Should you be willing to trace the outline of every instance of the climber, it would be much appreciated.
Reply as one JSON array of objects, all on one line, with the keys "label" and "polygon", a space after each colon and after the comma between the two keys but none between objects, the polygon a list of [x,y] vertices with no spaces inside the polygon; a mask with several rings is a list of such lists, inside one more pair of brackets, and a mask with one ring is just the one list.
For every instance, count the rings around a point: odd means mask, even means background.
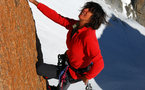
[{"label": "climber", "polygon": [[67,90],[70,85],[70,84],[75,83],[81,81],[83,81],[86,86],[88,82],[88,81],[93,78],[97,76],[102,70],[104,67],[104,63],[103,58],[101,54],[101,50],[100,50],[98,41],[96,37],[96,31],[101,25],[102,24],[108,25],[108,23],[106,20],[106,14],[102,8],[99,4],[91,1],[92,2],[86,2],[86,3],[83,7],[79,15],[78,14],[79,20],[70,19],[70,18],[62,16],[47,6],[35,0],[28,0],[32,3],[37,6],[38,9],[47,17],[56,23],[57,23],[64,27],[68,30],[66,44],[68,49],[65,53],[64,55],[60,55],[59,58],[60,59],[61,59],[65,62],[67,62],[67,64],[65,63],[61,66],[66,66],[60,69],[59,63],[58,65],[46,64],[44,63],[40,65],[37,69],[38,74],[43,76],[47,79],[55,78],[60,80],[59,85],[58,83],[57,87],[48,85],[48,90]]}]

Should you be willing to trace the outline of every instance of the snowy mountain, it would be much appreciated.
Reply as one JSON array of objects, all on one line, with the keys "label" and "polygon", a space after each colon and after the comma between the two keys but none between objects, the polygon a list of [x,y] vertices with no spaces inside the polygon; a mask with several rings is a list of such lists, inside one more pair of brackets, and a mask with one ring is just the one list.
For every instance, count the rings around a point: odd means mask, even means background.
[{"label": "snowy mountain", "polygon": [[[105,64],[105,68],[104,69],[100,74],[90,81],[94,90],[144,90],[145,88],[144,84],[145,82],[145,71],[144,73],[145,65],[145,27],[142,26],[132,19],[128,19],[126,15],[126,11],[123,11],[123,13],[118,12],[110,7],[110,5],[106,4],[104,0],[90,0],[98,3],[101,5],[108,15],[108,21],[112,24],[107,27],[103,25],[98,29],[96,34],[98,39],[102,55],[104,59]],[[30,6],[32,10],[36,26],[37,33],[41,43],[44,61],[45,63],[49,63],[56,64],[57,62],[57,55],[65,52],[67,49],[65,42],[66,38],[67,30],[63,27],[53,22],[42,14],[35,6],[30,3]],[[82,6],[88,1],[91,1],[89,0],[37,0],[42,3],[43,3],[56,11],[62,15],[71,18],[78,19],[78,15],[80,11]],[[84,90],[86,86],[82,83],[84,82],[80,82],[69,86],[71,87],[67,90]],[[56,84],[59,82],[56,80],[52,80],[51,79],[50,84]],[[129,3],[131,1],[129,0],[122,0],[123,4]]]}]

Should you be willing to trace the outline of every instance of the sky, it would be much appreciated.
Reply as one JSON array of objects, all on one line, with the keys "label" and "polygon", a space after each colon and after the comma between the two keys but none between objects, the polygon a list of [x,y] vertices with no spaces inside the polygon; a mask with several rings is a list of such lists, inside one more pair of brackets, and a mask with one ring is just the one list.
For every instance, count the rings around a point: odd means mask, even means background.
[{"label": "sky", "polygon": [[[89,81],[91,84],[94,90],[144,90],[145,86],[144,87],[145,79],[145,71],[144,73],[145,67],[145,27],[142,26],[137,22],[132,19],[128,19],[126,15],[125,7],[124,9],[123,7],[124,12],[120,13],[115,10],[111,8],[111,6],[106,4],[104,0],[91,0],[92,1],[99,3],[107,14],[108,16],[107,21],[112,24],[111,25],[106,27],[105,25],[101,25],[101,27],[97,30],[96,35],[98,39],[102,55],[105,63],[105,67],[99,75]],[[30,7],[32,11],[35,22],[37,34],[41,44],[42,48],[43,58],[45,63],[53,64],[57,65],[57,56],[58,54],[62,54],[67,50],[66,43],[66,38],[67,30],[63,27],[55,23],[43,15],[33,4],[29,3]],[[60,14],[66,17],[72,18],[78,20],[78,16],[80,12],[81,9],[86,2],[90,0],[37,0],[40,2],[48,6]],[[79,82],[70,86],[68,90],[84,90],[85,86],[83,82]],[[49,81],[51,85],[57,85],[58,81],[58,80],[53,79]],[[128,0],[122,0],[124,6],[130,3],[132,1]]]}]

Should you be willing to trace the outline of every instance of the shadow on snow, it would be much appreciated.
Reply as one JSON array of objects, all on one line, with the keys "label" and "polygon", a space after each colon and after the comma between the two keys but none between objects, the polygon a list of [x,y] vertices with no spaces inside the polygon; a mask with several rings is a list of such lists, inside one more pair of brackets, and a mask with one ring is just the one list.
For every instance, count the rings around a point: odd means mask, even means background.
[{"label": "shadow on snow", "polygon": [[144,85],[145,81],[145,71],[144,73],[145,67],[145,36],[144,36],[137,30],[133,28],[126,23],[122,21],[118,18],[113,15],[109,22],[113,25],[106,27],[100,39],[98,39],[102,55],[104,59],[105,67],[101,73],[96,77],[95,76],[95,80],[98,84],[103,90],[143,90],[145,87]]}]

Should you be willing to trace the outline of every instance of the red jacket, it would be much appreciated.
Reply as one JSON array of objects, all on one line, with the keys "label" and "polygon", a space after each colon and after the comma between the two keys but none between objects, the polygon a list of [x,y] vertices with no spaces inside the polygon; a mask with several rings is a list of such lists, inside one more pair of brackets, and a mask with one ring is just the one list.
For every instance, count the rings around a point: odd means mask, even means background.
[{"label": "red jacket", "polygon": [[[87,67],[92,61],[93,63],[93,65],[91,69],[86,73],[86,77],[89,79],[93,78],[99,74],[100,72],[104,67],[104,63],[99,46],[98,41],[96,37],[96,30],[92,30],[92,28],[82,27],[84,28],[79,29],[77,33],[74,34],[72,38],[71,37],[71,33],[73,29],[74,24],[75,24],[79,21],[63,17],[53,10],[41,3],[39,3],[37,7],[43,14],[55,22],[63,26],[67,29],[69,30],[67,34],[67,38],[66,42],[68,50],[67,53],[69,60],[70,65],[72,66],[76,69],[83,68]],[[81,77],[81,75],[75,72],[69,68],[69,71],[71,75],[74,79],[80,79]]]}]

